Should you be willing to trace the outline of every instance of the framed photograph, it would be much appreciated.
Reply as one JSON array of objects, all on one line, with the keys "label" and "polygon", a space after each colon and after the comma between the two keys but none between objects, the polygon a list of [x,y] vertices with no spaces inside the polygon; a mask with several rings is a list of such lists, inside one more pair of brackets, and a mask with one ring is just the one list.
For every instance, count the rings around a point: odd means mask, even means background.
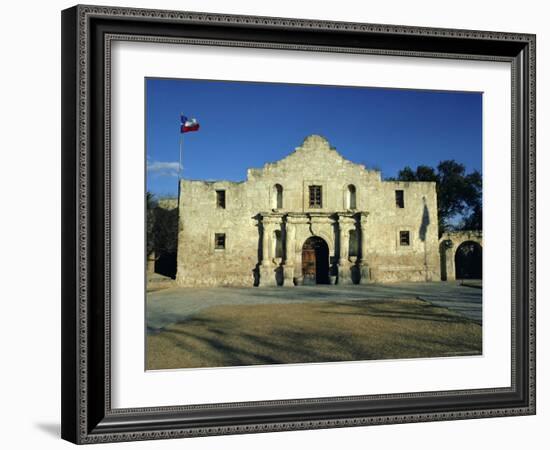
[{"label": "framed photograph", "polygon": [[535,35],[91,6],[76,6],[62,12],[62,438],[78,444],[535,414]]}]

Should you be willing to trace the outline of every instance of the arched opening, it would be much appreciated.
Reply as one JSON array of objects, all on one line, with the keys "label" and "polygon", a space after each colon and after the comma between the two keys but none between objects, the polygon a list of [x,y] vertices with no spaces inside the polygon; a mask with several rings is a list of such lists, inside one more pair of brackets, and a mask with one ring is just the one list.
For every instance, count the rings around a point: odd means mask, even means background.
[{"label": "arched opening", "polygon": [[349,240],[348,255],[351,257],[357,257],[359,252],[358,237],[358,235],[357,230],[350,230],[349,233]]},{"label": "arched opening", "polygon": [[482,249],[479,243],[472,241],[465,241],[457,249],[455,255],[455,265],[456,279],[482,279]]},{"label": "arched opening", "polygon": [[282,209],[283,207],[283,187],[279,184],[275,184],[273,188],[272,199],[272,208],[275,209]]},{"label": "arched opening", "polygon": [[327,243],[321,238],[316,236],[312,236],[305,241],[302,250],[302,266],[303,284],[329,284],[329,249]]},{"label": "arched opening", "polygon": [[274,252],[275,258],[283,258],[283,250],[282,235],[280,230],[275,230],[274,235]]},{"label": "arched opening", "polygon": [[347,188],[346,195],[346,208],[349,209],[356,209],[356,190],[355,186],[350,184]]},{"label": "arched opening", "polygon": [[177,256],[176,252],[170,252],[168,253],[160,253],[156,259],[154,263],[154,272],[158,274],[163,275],[175,279],[177,270]]}]

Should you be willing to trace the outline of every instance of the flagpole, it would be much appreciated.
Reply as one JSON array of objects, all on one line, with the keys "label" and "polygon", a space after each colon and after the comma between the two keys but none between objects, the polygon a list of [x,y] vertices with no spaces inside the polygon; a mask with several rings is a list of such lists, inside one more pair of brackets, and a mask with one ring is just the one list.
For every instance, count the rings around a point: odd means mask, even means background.
[{"label": "flagpole", "polygon": [[182,177],[182,160],[183,142],[183,133],[180,133],[179,152],[179,179],[183,178]]}]

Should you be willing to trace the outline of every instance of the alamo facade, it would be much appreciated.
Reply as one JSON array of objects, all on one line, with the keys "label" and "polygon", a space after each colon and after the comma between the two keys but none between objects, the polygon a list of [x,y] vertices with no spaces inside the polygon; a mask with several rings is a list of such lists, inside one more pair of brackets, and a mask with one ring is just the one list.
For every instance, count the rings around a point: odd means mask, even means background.
[{"label": "alamo facade", "polygon": [[305,284],[361,284],[377,282],[415,281],[437,281],[442,277],[452,279],[451,266],[442,259],[451,246],[448,237],[442,242],[438,237],[436,182],[411,182],[383,181],[380,172],[346,160],[321,136],[311,135],[290,154],[278,162],[265,164],[262,169],[249,169],[246,180],[241,182],[180,180],[178,205],[179,219],[176,281],[183,286],[289,286]]}]

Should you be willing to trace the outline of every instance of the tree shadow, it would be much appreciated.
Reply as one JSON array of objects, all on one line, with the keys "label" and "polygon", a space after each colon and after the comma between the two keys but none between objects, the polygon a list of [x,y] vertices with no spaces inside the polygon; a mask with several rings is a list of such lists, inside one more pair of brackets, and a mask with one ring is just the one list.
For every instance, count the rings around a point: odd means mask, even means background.
[{"label": "tree shadow", "polygon": [[[466,342],[452,334],[434,335],[431,328],[417,335],[411,329],[411,322],[431,322],[439,327],[448,325],[463,324],[475,325],[472,321],[428,304],[416,303],[407,307],[399,305],[393,310],[388,310],[387,301],[325,303],[316,307],[315,314],[319,314],[323,324],[341,322],[345,316],[355,319],[362,316],[372,318],[366,324],[371,325],[378,319],[383,319],[386,327],[389,321],[396,325],[390,328],[390,337],[383,337],[387,342],[382,344],[368,339],[354,330],[342,327],[319,326],[313,322],[307,323],[301,328],[276,318],[266,328],[247,321],[245,325],[222,314],[223,320],[198,316],[168,327],[161,333],[169,350],[177,349],[178,354],[185,355],[185,362],[176,367],[215,367],[345,361],[447,356],[451,353],[476,353],[481,351],[481,342]],[[399,322],[406,320],[408,325],[402,327]],[[239,317],[239,311],[233,311],[234,317]],[[476,339],[474,334],[469,340]]]}]

